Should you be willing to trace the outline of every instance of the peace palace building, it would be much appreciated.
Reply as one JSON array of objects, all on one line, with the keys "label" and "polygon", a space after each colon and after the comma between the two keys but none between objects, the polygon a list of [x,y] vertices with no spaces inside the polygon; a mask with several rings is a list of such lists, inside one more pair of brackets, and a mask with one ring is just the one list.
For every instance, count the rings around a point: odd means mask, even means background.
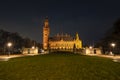
[{"label": "peace palace building", "polygon": [[74,46],[76,49],[81,49],[82,47],[82,41],[83,40],[79,39],[79,36],[77,32],[75,37],[71,37],[70,35],[66,34],[58,34],[52,37],[50,37],[50,28],[48,19],[46,18],[44,22],[43,31],[43,49],[46,50],[49,48],[49,49],[56,50],[73,50]]}]

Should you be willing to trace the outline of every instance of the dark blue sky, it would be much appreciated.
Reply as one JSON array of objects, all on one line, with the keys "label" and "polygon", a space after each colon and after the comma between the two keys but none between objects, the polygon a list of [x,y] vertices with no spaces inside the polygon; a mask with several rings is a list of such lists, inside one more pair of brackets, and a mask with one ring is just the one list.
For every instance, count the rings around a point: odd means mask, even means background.
[{"label": "dark blue sky", "polygon": [[35,1],[37,0],[29,1],[26,0],[22,1],[17,1],[19,0],[14,1],[8,0],[10,1],[0,1],[0,29],[3,29],[12,32],[17,32],[21,34],[22,36],[26,37],[30,37],[30,38],[39,42],[42,42],[42,34],[43,22],[45,17],[48,16],[50,24],[51,32],[51,36],[58,33],[62,33],[62,32],[71,34],[73,37],[77,31],[84,43],[92,43],[102,38],[107,30],[111,28],[114,22],[119,18],[120,18],[120,0],[76,0],[41,0]]}]

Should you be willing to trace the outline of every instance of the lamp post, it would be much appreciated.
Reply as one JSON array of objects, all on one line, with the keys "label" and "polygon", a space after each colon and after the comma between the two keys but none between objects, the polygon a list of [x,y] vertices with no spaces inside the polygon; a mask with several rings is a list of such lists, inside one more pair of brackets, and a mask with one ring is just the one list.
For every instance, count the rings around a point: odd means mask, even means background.
[{"label": "lamp post", "polygon": [[34,54],[35,48],[36,47],[32,46],[32,54]]},{"label": "lamp post", "polygon": [[8,56],[10,56],[10,49],[12,45],[12,43],[10,42],[8,42],[7,45],[9,49]]},{"label": "lamp post", "polygon": [[89,45],[90,53],[91,55],[92,53],[92,48],[94,47],[90,46]]},{"label": "lamp post", "polygon": [[112,53],[114,51],[114,47],[117,45],[115,43],[111,43],[111,47],[113,48]]},{"label": "lamp post", "polygon": [[34,45],[33,47],[32,45],[32,49],[35,49]]},{"label": "lamp post", "polygon": [[88,47],[91,49],[94,47],[90,46]]},{"label": "lamp post", "polygon": [[111,46],[114,48],[116,44],[115,43],[111,43]]}]

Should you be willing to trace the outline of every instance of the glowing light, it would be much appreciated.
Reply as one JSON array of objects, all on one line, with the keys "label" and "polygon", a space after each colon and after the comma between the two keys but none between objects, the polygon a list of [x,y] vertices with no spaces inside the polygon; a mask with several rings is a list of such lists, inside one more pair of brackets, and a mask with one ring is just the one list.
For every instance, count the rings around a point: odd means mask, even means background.
[{"label": "glowing light", "polygon": [[88,48],[92,49],[94,47],[91,46]]},{"label": "glowing light", "polygon": [[117,45],[115,43],[111,43],[111,45],[113,48]]},{"label": "glowing light", "polygon": [[8,42],[7,46],[10,47],[12,46],[12,43],[10,42]]},{"label": "glowing light", "polygon": [[34,45],[33,47],[32,45],[32,49],[35,49]]}]

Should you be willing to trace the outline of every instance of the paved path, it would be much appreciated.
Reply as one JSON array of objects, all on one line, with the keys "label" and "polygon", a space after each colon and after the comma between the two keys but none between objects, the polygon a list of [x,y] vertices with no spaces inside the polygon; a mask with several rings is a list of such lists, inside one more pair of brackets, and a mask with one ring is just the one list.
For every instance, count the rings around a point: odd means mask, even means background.
[{"label": "paved path", "polygon": [[117,56],[111,55],[101,55],[93,54],[89,54],[89,56],[95,56],[102,57],[109,58],[113,59],[114,62],[120,62],[120,55],[115,55]]},{"label": "paved path", "polygon": [[[30,54],[26,55],[21,54],[17,55],[9,55],[11,56],[5,55],[0,55],[0,61],[7,61],[11,58],[21,57],[28,56],[34,56],[36,54]],[[108,55],[102,55],[92,54],[87,55],[90,56],[95,56],[102,57],[109,58],[113,59],[114,62],[120,62],[120,54],[119,56],[117,55],[118,56]]]},{"label": "paved path", "polygon": [[21,54],[17,55],[8,55],[10,56],[6,55],[0,55],[0,61],[7,61],[12,58],[20,57],[29,56],[34,56],[36,54],[30,54],[26,55]]}]

